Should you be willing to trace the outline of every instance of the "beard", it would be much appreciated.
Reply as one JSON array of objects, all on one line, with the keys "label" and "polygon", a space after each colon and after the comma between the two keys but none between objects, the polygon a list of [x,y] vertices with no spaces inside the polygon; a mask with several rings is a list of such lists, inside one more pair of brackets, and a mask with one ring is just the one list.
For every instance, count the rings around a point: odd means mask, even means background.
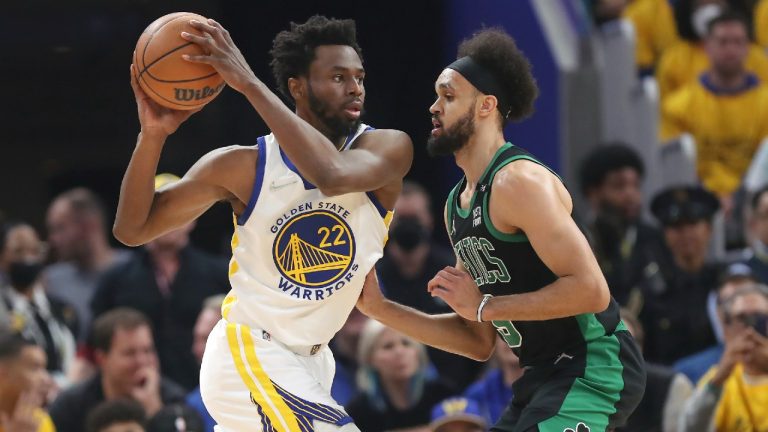
[{"label": "beard", "polygon": [[326,127],[331,135],[329,138],[334,142],[341,138],[345,138],[358,128],[361,123],[363,111],[357,120],[350,120],[340,115],[333,115],[332,110],[328,103],[318,98],[314,93],[311,86],[308,83],[308,101],[310,109]]},{"label": "beard", "polygon": [[442,133],[437,136],[430,136],[427,143],[427,150],[430,156],[445,156],[453,154],[465,146],[475,131],[474,118],[474,106],[472,105],[465,115],[460,118],[449,129],[444,129]]}]

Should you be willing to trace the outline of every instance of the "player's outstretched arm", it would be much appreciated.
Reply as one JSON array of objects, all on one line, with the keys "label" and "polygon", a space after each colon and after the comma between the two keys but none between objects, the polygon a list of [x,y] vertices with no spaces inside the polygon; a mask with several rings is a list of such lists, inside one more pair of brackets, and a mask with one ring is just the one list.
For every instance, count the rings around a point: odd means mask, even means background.
[{"label": "player's outstretched arm", "polygon": [[238,190],[239,183],[248,180],[232,176],[231,172],[251,172],[255,166],[255,152],[241,147],[234,147],[214,150],[199,160],[180,181],[173,183],[156,192],[154,186],[154,180],[160,155],[167,137],[177,129],[192,113],[188,111],[176,111],[163,108],[151,101],[133,80],[131,82],[136,98],[141,128],[137,143],[123,179],[113,232],[116,238],[127,245],[134,246],[143,244],[167,232],[191,222],[217,201],[230,200],[235,208],[240,199],[231,191]]},{"label": "player's outstretched arm", "polygon": [[429,315],[406,306],[388,300],[383,297],[374,268],[367,275],[361,296],[357,304],[359,310],[370,317],[379,321],[386,325],[423,343],[430,346],[480,361],[485,361],[493,354],[496,338],[496,332],[490,323],[471,322],[454,313],[435,315]]},{"label": "player's outstretched arm", "polygon": [[[215,68],[230,87],[245,95],[276,137],[281,147],[303,175],[324,193],[330,196],[359,191],[372,191],[401,180],[411,167],[413,150],[411,140],[404,132],[393,130],[383,130],[366,133],[361,139],[355,150],[347,152],[338,152],[334,144],[318,130],[292,112],[266,85],[257,78],[232,40],[227,30],[214,20],[210,20],[206,23],[192,21],[190,25],[211,36],[198,36],[186,33],[182,35],[185,39],[201,46],[210,54],[186,57],[190,61],[208,64]],[[352,76],[346,83],[350,86],[361,86]]]},{"label": "player's outstretched arm", "polygon": [[488,302],[484,310],[484,320],[545,320],[587,313],[599,313],[606,309],[610,300],[610,294],[604,277],[586,239],[572,219],[570,197],[561,182],[542,166],[531,162],[524,161],[520,163],[508,165],[495,176],[489,209],[492,220],[502,232],[510,232],[514,226],[521,229],[527,236],[533,248],[542,261],[559,279],[537,291],[522,294],[497,297]]}]

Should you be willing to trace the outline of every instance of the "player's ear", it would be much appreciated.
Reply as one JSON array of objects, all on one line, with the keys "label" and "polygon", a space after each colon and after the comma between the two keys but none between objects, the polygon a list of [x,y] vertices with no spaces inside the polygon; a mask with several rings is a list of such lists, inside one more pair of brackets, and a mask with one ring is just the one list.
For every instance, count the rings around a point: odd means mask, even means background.
[{"label": "player's ear", "polygon": [[481,101],[479,112],[480,117],[484,117],[495,113],[496,108],[497,104],[497,100],[495,96],[489,95],[483,95]]},{"label": "player's ear", "polygon": [[288,78],[288,88],[291,95],[294,100],[302,99],[305,92],[304,87],[304,80],[296,78]]}]

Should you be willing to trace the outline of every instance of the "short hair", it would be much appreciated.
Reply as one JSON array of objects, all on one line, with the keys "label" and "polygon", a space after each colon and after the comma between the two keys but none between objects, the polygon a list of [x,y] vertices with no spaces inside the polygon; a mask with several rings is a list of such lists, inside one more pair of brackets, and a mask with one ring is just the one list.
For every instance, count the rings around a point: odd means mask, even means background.
[{"label": "short hair", "polygon": [[24,348],[31,346],[38,346],[35,342],[24,337],[20,334],[16,332],[5,330],[0,330],[0,362],[15,360],[20,355]]},{"label": "short hair", "polygon": [[10,221],[0,224],[0,254],[5,248],[8,240],[8,236],[12,230],[20,226],[24,225],[28,225],[27,223],[19,221]]},{"label": "short hair", "polygon": [[357,42],[355,21],[350,19],[330,19],[320,15],[315,15],[302,24],[290,22],[290,30],[282,31],[276,35],[270,53],[272,57],[270,65],[279,90],[289,101],[293,100],[288,87],[288,79],[308,75],[310,65],[315,58],[315,50],[318,46],[329,45],[343,45],[352,47],[356,51],[362,62],[362,51]]},{"label": "short hair", "polygon": [[78,187],[62,193],[55,198],[54,201],[63,200],[69,203],[76,217],[81,217],[87,215],[91,215],[95,216],[102,222],[106,221],[106,211],[103,202],[95,193],[88,189],[83,187]]},{"label": "short hair", "polygon": [[92,330],[91,341],[94,349],[106,352],[110,350],[113,337],[118,329],[129,330],[134,330],[143,326],[151,327],[150,322],[144,314],[131,308],[121,307],[107,312],[97,317],[93,324]]},{"label": "short hair", "polygon": [[618,142],[614,142],[599,147],[590,152],[582,162],[580,169],[580,184],[582,192],[586,194],[590,189],[601,186],[609,173],[628,167],[634,169],[642,179],[644,172],[644,165],[640,157],[634,150],[622,143]]},{"label": "short hair", "polygon": [[752,294],[757,294],[768,300],[768,286],[758,283],[750,284],[738,287],[732,294],[725,298],[720,300],[719,303],[725,315],[730,317],[731,313],[731,308],[737,299],[744,296]]},{"label": "short hair", "polygon": [[509,100],[510,106],[509,116],[505,118],[499,111],[502,128],[509,120],[516,121],[521,120],[531,114],[534,109],[534,102],[538,95],[538,89],[535,79],[532,74],[531,65],[526,57],[518,48],[513,38],[502,29],[497,27],[484,29],[476,33],[472,37],[461,42],[458,49],[457,58],[469,56],[472,60],[488,70],[495,76]]},{"label": "short hair", "polygon": [[756,191],[752,197],[751,204],[752,210],[755,211],[757,210],[763,195],[767,194],[768,192],[768,184],[765,184]]},{"label": "short hair", "polygon": [[146,419],[145,411],[139,403],[131,399],[116,399],[103,402],[98,405],[87,414],[86,423],[86,432],[100,432],[113,424],[120,423],[134,422],[144,426]]},{"label": "short hair", "polygon": [[742,24],[746,33],[748,38],[750,34],[750,25],[748,21],[744,15],[736,11],[731,10],[727,9],[719,15],[712,19],[707,23],[707,35],[711,35],[717,25],[724,23],[729,23],[736,22]]},{"label": "short hair", "polygon": [[164,407],[147,422],[146,432],[174,432],[178,430],[178,423],[183,422],[185,426],[182,430],[193,431],[202,431],[206,428],[199,413],[190,407],[181,403],[167,405]]}]

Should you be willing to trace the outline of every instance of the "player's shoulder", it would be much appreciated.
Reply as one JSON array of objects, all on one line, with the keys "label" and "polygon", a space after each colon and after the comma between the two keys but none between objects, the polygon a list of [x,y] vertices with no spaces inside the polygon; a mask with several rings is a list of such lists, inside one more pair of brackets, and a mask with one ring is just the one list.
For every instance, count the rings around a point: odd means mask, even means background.
[{"label": "player's shoulder", "polygon": [[356,148],[372,148],[381,146],[386,147],[394,146],[399,147],[412,147],[412,141],[409,135],[402,131],[394,129],[374,129],[372,128],[362,133],[356,140]]},{"label": "player's shoulder", "polygon": [[242,167],[255,167],[255,163],[258,156],[258,145],[249,146],[233,145],[213,149],[201,158],[201,162],[215,169],[225,171],[234,169],[236,170]]},{"label": "player's shoulder", "polygon": [[550,193],[562,187],[562,183],[558,177],[545,166],[537,162],[526,159],[520,159],[506,165],[499,169],[492,181],[493,193],[499,195],[503,196],[505,200],[517,201],[518,200],[525,200],[533,194]]}]

